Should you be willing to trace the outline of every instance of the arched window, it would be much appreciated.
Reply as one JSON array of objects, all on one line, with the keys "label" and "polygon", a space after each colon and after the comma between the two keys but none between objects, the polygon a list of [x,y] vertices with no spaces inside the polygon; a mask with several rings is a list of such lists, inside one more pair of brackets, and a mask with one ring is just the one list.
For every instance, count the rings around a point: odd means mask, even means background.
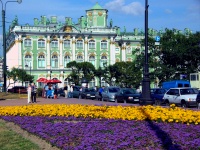
[{"label": "arched window", "polygon": [[89,43],[89,49],[95,49],[95,41],[94,40],[90,40]]},{"label": "arched window", "polygon": [[101,49],[107,49],[107,42],[108,41],[105,40],[101,41]]},{"label": "arched window", "polygon": [[44,55],[40,55],[39,57],[38,55],[38,68],[45,68],[45,56]]},{"label": "arched window", "polygon": [[65,48],[70,48],[70,40],[64,40],[63,45],[64,43],[64,48],[67,49]]},{"label": "arched window", "polygon": [[93,64],[95,67],[95,56],[91,55],[89,58],[89,62]]},{"label": "arched window", "polygon": [[24,67],[31,67],[32,65],[31,64],[32,60],[32,56],[29,54],[28,53],[25,57],[24,61],[25,63],[24,62]]},{"label": "arched window", "polygon": [[83,62],[83,56],[81,55],[77,55],[77,62]]},{"label": "arched window", "polygon": [[51,64],[52,68],[58,68],[58,56],[57,55],[53,55],[51,59]]},{"label": "arched window", "polygon": [[25,39],[24,42],[24,46],[27,47],[31,47],[32,46],[32,42],[31,39]]},{"label": "arched window", "polygon": [[77,48],[82,49],[83,49],[83,41],[81,40],[77,40],[76,45]]},{"label": "arched window", "polygon": [[45,40],[41,39],[39,39],[38,42],[38,48],[45,48]]},{"label": "arched window", "polygon": [[105,67],[103,66],[107,65],[107,56],[102,56],[100,62],[100,67]]},{"label": "arched window", "polygon": [[70,61],[70,56],[68,55],[67,54],[64,58],[64,67],[67,68],[67,65]]},{"label": "arched window", "polygon": [[53,48],[57,48],[58,46],[58,40],[52,40],[51,43],[51,47]]}]

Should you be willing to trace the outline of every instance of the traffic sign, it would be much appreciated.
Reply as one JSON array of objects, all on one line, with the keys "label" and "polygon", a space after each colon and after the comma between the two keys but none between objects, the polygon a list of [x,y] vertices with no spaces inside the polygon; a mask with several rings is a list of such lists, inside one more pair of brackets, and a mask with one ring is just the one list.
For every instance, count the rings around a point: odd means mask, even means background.
[{"label": "traffic sign", "polygon": [[160,41],[160,36],[156,36],[155,39],[157,42]]}]

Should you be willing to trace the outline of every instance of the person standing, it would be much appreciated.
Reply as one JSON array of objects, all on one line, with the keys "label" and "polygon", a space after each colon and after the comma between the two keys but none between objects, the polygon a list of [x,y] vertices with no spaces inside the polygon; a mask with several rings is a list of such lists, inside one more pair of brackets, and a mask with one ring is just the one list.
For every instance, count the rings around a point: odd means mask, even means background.
[{"label": "person standing", "polygon": [[29,84],[27,89],[28,99],[27,98],[29,104],[30,102],[31,104],[31,84]]},{"label": "person standing", "polygon": [[49,89],[49,85],[47,83],[44,88],[45,90],[45,96],[43,97],[47,98],[47,92]]},{"label": "person standing", "polygon": [[68,86],[66,84],[64,88],[65,98],[68,98]]},{"label": "person standing", "polygon": [[100,86],[99,91],[100,100],[102,100],[102,92],[105,90],[103,88],[105,87],[101,87]]},{"label": "person standing", "polygon": [[70,88],[70,98],[73,98],[73,85],[71,85]]},{"label": "person standing", "polygon": [[32,103],[36,103],[36,94],[37,88],[34,82],[33,84],[32,82],[31,87],[31,99]]}]

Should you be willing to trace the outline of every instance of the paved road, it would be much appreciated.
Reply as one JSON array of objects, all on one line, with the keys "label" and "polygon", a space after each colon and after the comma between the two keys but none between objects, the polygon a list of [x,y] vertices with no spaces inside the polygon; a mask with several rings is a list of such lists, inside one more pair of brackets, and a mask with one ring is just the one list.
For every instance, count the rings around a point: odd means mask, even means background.
[{"label": "paved road", "polygon": [[[131,106],[137,105],[139,104],[135,104],[127,103],[126,104],[122,103],[109,102],[93,100],[85,99],[69,98],[60,97],[57,99],[51,99],[41,98],[37,98],[37,104],[76,104],[93,105],[114,105]],[[12,99],[8,100],[0,100],[0,106],[15,106],[28,105],[32,105],[27,103],[27,99]]]}]

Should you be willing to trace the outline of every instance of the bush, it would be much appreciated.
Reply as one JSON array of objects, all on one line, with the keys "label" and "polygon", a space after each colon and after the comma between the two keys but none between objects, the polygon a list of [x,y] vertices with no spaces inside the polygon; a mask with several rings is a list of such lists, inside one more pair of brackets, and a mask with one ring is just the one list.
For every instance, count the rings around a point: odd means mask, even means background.
[{"label": "bush", "polygon": [[37,91],[37,95],[38,97],[42,97],[43,88],[42,90],[42,88],[38,88]]}]

